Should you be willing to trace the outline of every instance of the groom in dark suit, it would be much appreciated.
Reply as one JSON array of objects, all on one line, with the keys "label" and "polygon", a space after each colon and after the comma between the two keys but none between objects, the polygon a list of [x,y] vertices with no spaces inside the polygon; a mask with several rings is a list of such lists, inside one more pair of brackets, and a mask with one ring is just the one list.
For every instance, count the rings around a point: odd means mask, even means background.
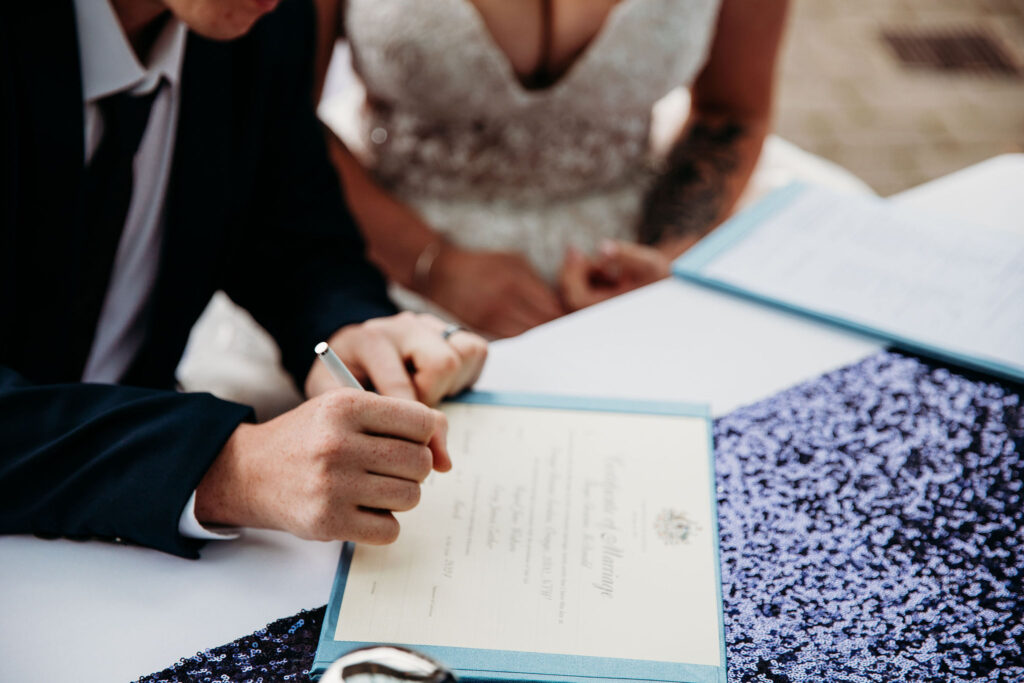
[{"label": "groom in dark suit", "polygon": [[[309,538],[389,542],[399,533],[392,512],[416,505],[420,483],[432,469],[448,469],[444,417],[426,406],[473,383],[483,363],[485,344],[469,332],[442,336],[443,322],[426,316],[396,315],[342,201],[312,106],[313,11],[305,0],[217,0],[52,0],[4,3],[0,10],[0,532],[120,539],[192,558],[217,525],[275,527]],[[312,399],[273,421],[252,425],[252,409],[207,395],[175,393],[174,373],[192,325],[215,290],[223,289],[257,318],[280,343],[284,365]],[[326,338],[350,367],[382,395],[336,388],[310,350]]]}]

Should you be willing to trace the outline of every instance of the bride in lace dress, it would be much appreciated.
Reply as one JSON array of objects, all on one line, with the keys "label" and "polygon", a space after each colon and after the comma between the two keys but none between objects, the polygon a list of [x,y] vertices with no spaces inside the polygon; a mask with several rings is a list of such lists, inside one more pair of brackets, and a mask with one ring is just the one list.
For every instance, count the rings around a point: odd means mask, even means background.
[{"label": "bride in lace dress", "polygon": [[[573,309],[666,275],[668,262],[726,217],[749,179],[768,129],[774,62],[785,13],[784,0],[486,0],[320,0],[325,31],[321,65],[339,33],[347,40],[355,76],[341,93],[327,97],[320,111],[342,140],[333,150],[352,208],[363,226],[372,256],[398,286],[396,296],[405,307],[425,308],[423,297],[461,321],[494,336],[512,335]],[[693,106],[688,120],[661,151],[651,145],[654,104],[680,85],[692,87]]]}]

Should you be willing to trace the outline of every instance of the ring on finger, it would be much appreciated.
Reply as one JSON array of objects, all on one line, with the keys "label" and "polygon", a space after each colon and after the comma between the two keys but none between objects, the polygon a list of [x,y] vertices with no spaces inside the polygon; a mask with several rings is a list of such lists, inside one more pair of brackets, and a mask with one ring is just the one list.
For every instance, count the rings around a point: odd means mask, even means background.
[{"label": "ring on finger", "polygon": [[458,324],[452,323],[445,327],[441,334],[442,339],[448,341],[451,336],[456,333],[465,329],[464,327]]}]

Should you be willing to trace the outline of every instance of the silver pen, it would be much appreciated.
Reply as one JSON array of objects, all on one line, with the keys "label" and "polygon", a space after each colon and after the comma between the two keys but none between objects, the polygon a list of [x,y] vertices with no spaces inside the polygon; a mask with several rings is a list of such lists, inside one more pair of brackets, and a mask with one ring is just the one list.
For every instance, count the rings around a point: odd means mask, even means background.
[{"label": "silver pen", "polygon": [[331,374],[342,386],[362,390],[363,388],[359,382],[352,374],[342,361],[326,342],[321,342],[315,346],[314,350],[316,354],[325,365]]}]

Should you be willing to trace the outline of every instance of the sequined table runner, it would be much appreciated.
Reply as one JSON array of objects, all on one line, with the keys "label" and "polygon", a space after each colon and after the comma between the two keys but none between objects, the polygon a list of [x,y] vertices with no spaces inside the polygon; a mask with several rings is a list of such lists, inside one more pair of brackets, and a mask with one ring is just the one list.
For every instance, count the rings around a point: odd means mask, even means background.
[{"label": "sequined table runner", "polygon": [[[1024,421],[1020,387],[962,373],[892,352],[884,352],[739,410],[714,422],[729,681],[1024,681],[1024,512],[1022,508]],[[141,681],[304,681],[314,655],[324,608],[282,619],[247,637],[200,653]]]}]

